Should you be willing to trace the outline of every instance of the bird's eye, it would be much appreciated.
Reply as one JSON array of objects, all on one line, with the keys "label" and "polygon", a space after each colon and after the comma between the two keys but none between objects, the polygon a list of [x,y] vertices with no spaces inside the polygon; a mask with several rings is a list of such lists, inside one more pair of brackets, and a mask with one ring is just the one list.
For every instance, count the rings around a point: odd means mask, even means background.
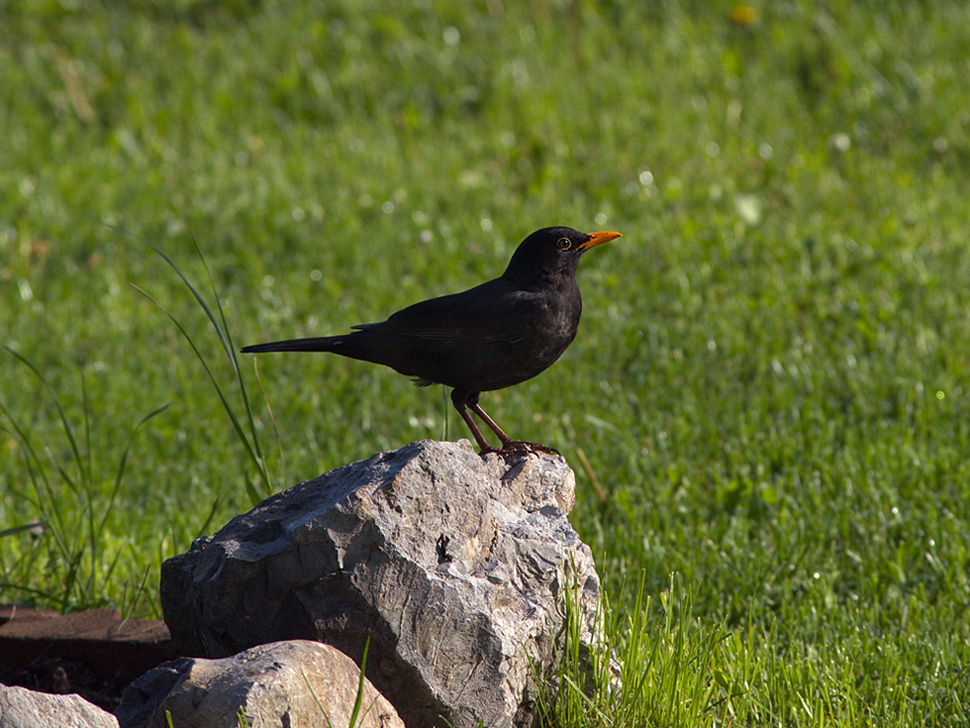
[{"label": "bird's eye", "polygon": [[560,250],[565,251],[569,250],[572,245],[571,239],[564,237],[557,239],[557,246]]}]

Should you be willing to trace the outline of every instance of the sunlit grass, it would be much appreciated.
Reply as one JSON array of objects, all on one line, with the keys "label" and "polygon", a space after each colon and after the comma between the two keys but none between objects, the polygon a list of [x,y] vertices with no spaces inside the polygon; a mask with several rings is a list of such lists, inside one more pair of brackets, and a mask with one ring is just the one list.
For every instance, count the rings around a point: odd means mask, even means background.
[{"label": "sunlit grass", "polygon": [[[62,429],[58,444],[40,445],[15,415],[0,400],[0,432],[9,437],[13,449],[19,452],[25,477],[16,492],[36,518],[4,529],[0,538],[22,534],[23,543],[0,552],[0,588],[20,601],[38,601],[55,606],[64,612],[107,604],[110,589],[120,609],[130,609],[143,598],[150,567],[142,565],[143,573],[138,574],[130,558],[125,559],[128,544],[109,532],[109,521],[124,483],[129,454],[138,430],[168,407],[163,405],[140,418],[131,430],[112,472],[104,463],[106,452],[94,450],[92,427],[97,427],[88,403],[83,377],[80,381],[82,404],[79,420],[72,421],[63,406],[60,396],[33,363],[8,348],[6,353],[21,364],[39,381]],[[120,560],[128,569],[115,571]],[[133,563],[143,565],[145,561],[136,557]],[[22,578],[33,571],[34,579]]]},{"label": "sunlit grass", "polygon": [[[445,397],[382,368],[326,356],[280,356],[253,364],[225,353],[266,339],[338,333],[428,296],[460,290],[501,272],[519,239],[544,224],[620,230],[624,237],[584,258],[579,277],[586,304],[578,338],[561,362],[532,382],[484,396],[484,404],[514,436],[546,442],[562,451],[577,472],[579,499],[571,518],[607,576],[610,621],[626,671],[641,675],[642,694],[621,710],[599,694],[594,712],[568,714],[575,725],[658,723],[746,725],[956,725],[966,722],[970,594],[970,410],[966,382],[970,332],[970,252],[965,243],[970,127],[965,76],[970,19],[961,3],[602,3],[449,5],[157,3],[144,0],[120,5],[23,2],[4,7],[0,34],[0,342],[18,354],[1,356],[3,429],[0,433],[0,599],[63,608],[111,604],[134,616],[158,616],[156,581],[159,563],[247,507],[270,481],[286,484],[421,437],[464,436]],[[212,381],[240,415],[234,426]],[[141,241],[163,250],[184,279]],[[159,301],[176,325],[131,286]],[[241,449],[240,428],[259,451]],[[167,407],[131,435],[141,417]],[[185,282],[204,295],[209,316]]]}]

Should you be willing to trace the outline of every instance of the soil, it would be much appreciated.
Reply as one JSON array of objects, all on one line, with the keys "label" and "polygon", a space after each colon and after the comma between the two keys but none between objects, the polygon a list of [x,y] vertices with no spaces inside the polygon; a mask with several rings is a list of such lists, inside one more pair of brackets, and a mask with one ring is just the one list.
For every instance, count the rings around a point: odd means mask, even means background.
[{"label": "soil", "polygon": [[99,609],[65,615],[17,606],[0,606],[0,684],[24,687],[48,693],[74,693],[110,712],[117,707],[123,690],[133,680],[154,667],[177,656],[165,623],[160,621],[124,620],[113,610]]}]

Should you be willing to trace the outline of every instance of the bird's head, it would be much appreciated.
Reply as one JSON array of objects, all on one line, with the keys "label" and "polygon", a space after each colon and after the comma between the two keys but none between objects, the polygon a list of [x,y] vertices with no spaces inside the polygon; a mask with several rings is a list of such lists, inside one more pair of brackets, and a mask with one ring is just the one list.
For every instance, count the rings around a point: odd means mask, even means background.
[{"label": "bird's head", "polygon": [[620,233],[611,231],[584,233],[568,227],[549,227],[538,230],[530,235],[518,246],[503,276],[524,287],[560,277],[574,275],[580,258],[586,251],[593,247],[620,237]]}]

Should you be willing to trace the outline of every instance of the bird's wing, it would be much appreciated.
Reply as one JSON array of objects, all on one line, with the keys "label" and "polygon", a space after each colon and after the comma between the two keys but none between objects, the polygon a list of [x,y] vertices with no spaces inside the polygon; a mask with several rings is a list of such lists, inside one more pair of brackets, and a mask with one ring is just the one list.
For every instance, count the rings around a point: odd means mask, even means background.
[{"label": "bird's wing", "polygon": [[500,277],[466,291],[420,302],[395,313],[383,322],[359,325],[352,327],[360,330],[411,336],[427,339],[480,343],[500,341],[513,342],[524,339],[530,333],[539,305],[534,295],[515,289]]}]

